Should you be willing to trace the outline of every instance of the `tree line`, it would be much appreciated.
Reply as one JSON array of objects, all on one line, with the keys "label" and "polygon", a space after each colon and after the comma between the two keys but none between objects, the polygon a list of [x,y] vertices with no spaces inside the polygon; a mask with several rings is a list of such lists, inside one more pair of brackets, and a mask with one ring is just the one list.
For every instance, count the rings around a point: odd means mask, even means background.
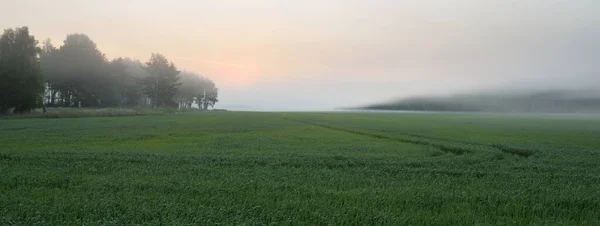
[{"label": "tree line", "polygon": [[474,93],[434,97],[415,97],[384,103],[375,104],[364,107],[361,109],[376,110],[394,110],[417,111],[440,111],[463,112],[502,112],[525,113],[600,113],[600,92],[595,90],[577,89],[572,90],[516,91],[507,92],[495,91],[478,92]]},{"label": "tree line", "polygon": [[88,107],[92,108],[115,107],[191,108],[196,107],[203,109],[213,107],[218,101],[218,89],[213,81],[196,73],[178,70],[176,66],[163,55],[155,52],[146,63],[128,58],[117,58],[109,61],[92,40],[86,34],[69,34],[61,46],[55,47],[49,39],[40,44],[25,26],[14,29],[5,29],[0,39],[0,113],[24,113],[40,107]]}]

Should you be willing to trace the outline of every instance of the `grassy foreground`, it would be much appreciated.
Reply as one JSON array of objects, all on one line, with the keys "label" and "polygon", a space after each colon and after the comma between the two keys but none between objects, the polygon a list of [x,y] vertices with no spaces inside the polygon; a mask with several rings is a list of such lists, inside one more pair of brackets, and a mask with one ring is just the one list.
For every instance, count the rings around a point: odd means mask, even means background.
[{"label": "grassy foreground", "polygon": [[0,120],[0,225],[127,224],[214,224],[379,225],[414,225],[531,224],[600,225],[600,117],[580,117],[473,114],[275,113],[205,112],[188,114],[128,117]]}]

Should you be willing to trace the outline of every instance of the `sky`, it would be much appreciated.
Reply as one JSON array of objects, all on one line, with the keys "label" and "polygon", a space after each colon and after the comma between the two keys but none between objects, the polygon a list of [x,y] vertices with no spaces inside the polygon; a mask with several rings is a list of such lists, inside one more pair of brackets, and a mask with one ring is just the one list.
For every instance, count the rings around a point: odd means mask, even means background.
[{"label": "sky", "polygon": [[215,107],[236,110],[257,110],[280,111],[329,110],[339,107],[350,107],[420,95],[441,95],[489,90],[538,90],[600,87],[600,0],[381,0],[213,0],[0,0],[0,29],[27,25],[39,41],[50,38],[55,45],[61,45],[67,34],[84,33],[94,40],[107,58],[128,57],[145,61],[155,52],[161,53],[174,62],[179,69],[198,72],[215,81],[219,89],[220,102]]}]

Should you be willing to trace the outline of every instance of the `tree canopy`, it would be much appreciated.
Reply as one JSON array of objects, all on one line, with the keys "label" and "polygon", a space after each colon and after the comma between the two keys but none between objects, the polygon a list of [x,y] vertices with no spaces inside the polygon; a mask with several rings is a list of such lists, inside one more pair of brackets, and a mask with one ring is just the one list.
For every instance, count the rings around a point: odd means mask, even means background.
[{"label": "tree canopy", "polygon": [[38,55],[42,49],[37,46],[38,42],[34,37],[30,35],[27,26],[14,29],[6,29],[0,38],[0,113],[5,113],[12,109],[17,113],[27,112],[41,104],[44,87],[43,76],[41,72]]},{"label": "tree canopy", "polygon": [[190,72],[183,72],[180,73],[182,80],[182,85],[179,90],[178,99],[181,108],[191,108],[195,104],[199,108],[207,110],[208,106],[213,107],[218,101],[218,90],[214,82],[198,74]]},{"label": "tree canopy", "polygon": [[153,107],[177,107],[178,105],[175,99],[175,95],[176,95],[180,86],[178,74],[180,73],[172,62],[169,62],[166,57],[161,54],[152,54],[151,58],[146,64],[145,69],[148,75],[143,81],[144,85],[144,94],[147,95],[150,100]]},{"label": "tree canopy", "polygon": [[61,46],[54,46],[50,40],[45,40],[38,47],[38,41],[30,35],[27,27],[5,30],[0,39],[0,113],[11,111],[18,113],[25,112],[41,106],[72,107],[135,107],[139,106],[179,108],[196,108],[207,109],[218,103],[216,84],[209,79],[192,72],[182,72],[165,56],[159,53],[153,53],[145,64],[122,56],[109,61],[91,38],[84,34],[69,34]]}]

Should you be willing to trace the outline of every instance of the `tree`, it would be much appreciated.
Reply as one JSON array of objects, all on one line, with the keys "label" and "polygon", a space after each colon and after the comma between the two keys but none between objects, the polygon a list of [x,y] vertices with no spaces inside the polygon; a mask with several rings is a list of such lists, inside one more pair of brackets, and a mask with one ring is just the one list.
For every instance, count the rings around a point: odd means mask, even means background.
[{"label": "tree", "polygon": [[41,72],[38,56],[41,50],[37,46],[38,42],[34,37],[30,35],[28,27],[22,27],[14,29],[6,29],[0,38],[0,113],[5,113],[14,108],[13,112],[18,113],[22,113],[27,112],[42,104],[44,89],[43,75]]},{"label": "tree", "polygon": [[213,108],[217,101],[218,103],[218,87],[217,89],[215,83],[208,79],[203,79],[203,80],[200,87],[201,92],[198,94],[197,98],[198,106],[202,109],[207,110],[209,106]]},{"label": "tree", "polygon": [[[108,64],[108,68],[110,75],[114,81],[116,81],[113,85],[113,90],[116,90],[115,96],[116,94],[118,97],[118,103],[114,103],[114,105],[132,107],[140,104],[143,95],[139,83],[138,78],[134,77],[128,70],[127,60],[121,58],[117,58],[112,61]],[[140,67],[141,70],[141,64]]]},{"label": "tree", "polygon": [[148,77],[144,79],[144,93],[151,101],[151,105],[154,107],[178,107],[178,104],[175,99],[179,86],[180,86],[178,74],[180,73],[172,62],[169,62],[166,57],[161,54],[154,53],[146,64],[145,70],[148,74]]},{"label": "tree", "polygon": [[114,76],[109,72],[108,63],[105,57],[97,48],[96,44],[87,36],[83,34],[72,34],[67,36],[62,46],[58,49],[53,46],[49,40],[45,41],[40,56],[41,66],[46,78],[45,82],[49,90],[47,97],[47,103],[50,105],[58,105],[74,107],[99,107],[114,106],[118,105],[118,92],[115,88],[117,84]]},{"label": "tree", "polygon": [[184,71],[180,73],[179,77],[180,76],[182,84],[178,91],[177,99],[180,108],[192,108],[192,105],[196,102],[196,98],[200,92],[202,93],[201,87],[203,82],[200,75],[193,73]]},{"label": "tree", "polygon": [[202,76],[196,73],[188,72],[180,72],[180,76],[182,84],[178,91],[177,100],[179,104],[179,108],[192,108],[193,103],[196,103],[200,109],[207,109],[209,106],[214,107],[215,103],[218,102],[217,96],[218,90],[213,81]]},{"label": "tree", "polygon": [[208,105],[209,106],[214,109],[214,105],[218,102],[218,88],[214,87],[212,89],[207,91],[205,96],[204,99],[203,108],[204,110],[208,109]]},{"label": "tree", "polygon": [[129,107],[135,106],[146,105],[148,98],[144,94],[143,87],[143,83],[144,79],[148,77],[148,75],[143,65],[140,61],[136,60],[132,60],[128,58],[122,58],[121,61],[125,67],[125,76],[121,79],[119,81],[123,88],[122,93],[122,105]]},{"label": "tree", "polygon": [[112,89],[114,82],[107,70],[107,61],[103,53],[98,50],[96,45],[87,35],[81,34],[69,34],[63,44],[58,51],[59,66],[61,70],[60,86],[63,90],[60,91],[64,99],[64,103],[68,106],[94,107],[101,106],[110,106],[114,104],[115,100],[115,90]]}]

